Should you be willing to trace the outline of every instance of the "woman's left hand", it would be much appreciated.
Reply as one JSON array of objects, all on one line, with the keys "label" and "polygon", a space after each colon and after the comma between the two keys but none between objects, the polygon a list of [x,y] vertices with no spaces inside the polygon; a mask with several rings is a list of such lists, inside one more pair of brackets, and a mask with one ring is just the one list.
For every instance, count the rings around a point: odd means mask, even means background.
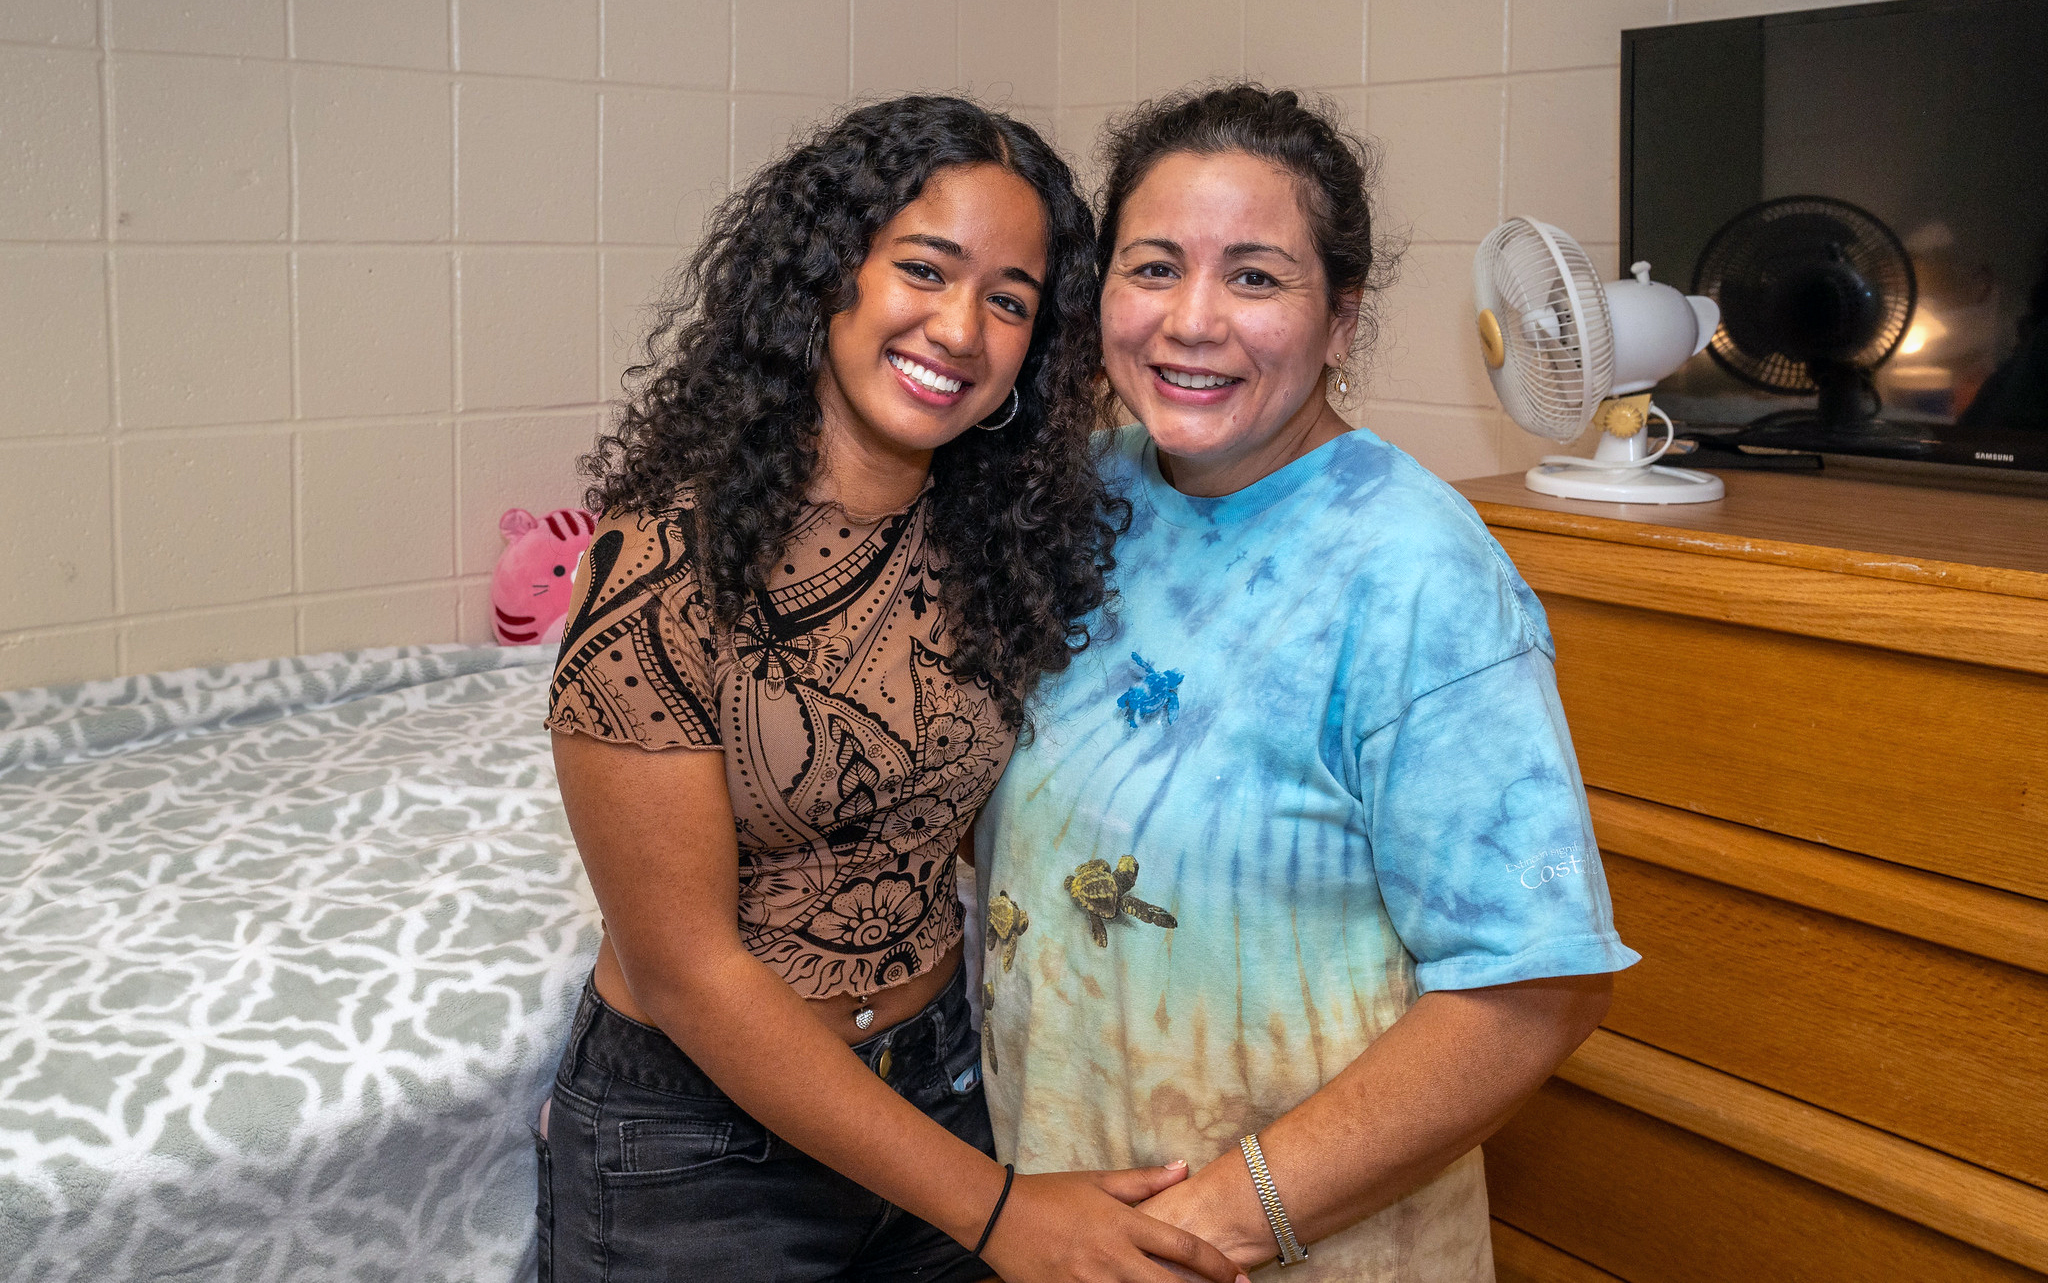
[{"label": "woman's left hand", "polygon": [[1137,1205],[1146,1214],[1190,1232],[1217,1247],[1241,1269],[1248,1270],[1276,1256],[1277,1250],[1248,1170],[1240,1154],[1234,1148],[1217,1157],[1179,1183]]}]

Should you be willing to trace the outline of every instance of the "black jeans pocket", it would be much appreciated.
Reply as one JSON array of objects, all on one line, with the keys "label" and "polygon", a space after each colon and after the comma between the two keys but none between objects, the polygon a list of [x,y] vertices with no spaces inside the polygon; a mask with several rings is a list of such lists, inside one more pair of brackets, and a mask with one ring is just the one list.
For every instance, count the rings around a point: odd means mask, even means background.
[{"label": "black jeans pocket", "polygon": [[553,1283],[553,1205],[551,1152],[548,1141],[536,1128],[533,1132],[537,1163],[537,1192],[536,1215],[538,1228],[537,1243],[538,1277],[539,1283]]},{"label": "black jeans pocket", "polygon": [[619,1123],[621,1161],[618,1170],[619,1174],[679,1174],[725,1157],[732,1151],[733,1122],[684,1118],[642,1118]]},{"label": "black jeans pocket", "polygon": [[616,1083],[608,1094],[597,1121],[599,1132],[598,1174],[605,1185],[618,1186],[657,1184],[731,1163],[758,1164],[767,1159],[774,1142],[767,1130],[729,1101],[671,1096]]}]

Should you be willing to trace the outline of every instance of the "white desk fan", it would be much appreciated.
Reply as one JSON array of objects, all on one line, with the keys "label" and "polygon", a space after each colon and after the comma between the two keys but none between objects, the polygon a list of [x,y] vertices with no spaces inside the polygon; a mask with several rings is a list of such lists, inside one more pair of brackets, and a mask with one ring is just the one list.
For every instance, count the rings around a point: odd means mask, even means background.
[{"label": "white desk fan", "polygon": [[[1474,278],[1480,338],[1491,382],[1505,411],[1523,429],[1562,444],[1579,439],[1590,422],[1604,431],[1592,458],[1549,455],[1524,475],[1528,489],[1553,496],[1612,502],[1665,504],[1716,501],[1725,495],[1722,480],[1712,474],[1658,464],[1676,436],[1670,418],[1650,402],[1649,389],[1708,344],[1720,322],[1717,304],[1650,281],[1646,262],[1633,265],[1634,280],[1602,285],[1583,247],[1558,228],[1519,216],[1495,229],[1476,251]],[[1665,425],[1664,441],[1652,451],[1647,427],[1653,416]]]}]

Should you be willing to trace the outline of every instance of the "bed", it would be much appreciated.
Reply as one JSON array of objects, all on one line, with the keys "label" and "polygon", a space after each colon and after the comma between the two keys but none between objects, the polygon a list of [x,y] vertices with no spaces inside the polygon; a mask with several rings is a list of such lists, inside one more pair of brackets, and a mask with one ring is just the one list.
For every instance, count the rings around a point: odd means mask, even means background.
[{"label": "bed", "polygon": [[426,647],[303,657],[0,695],[0,1228],[0,1280],[517,1280],[534,1275],[532,1124],[599,939],[599,917],[560,810],[542,718],[552,649]]}]

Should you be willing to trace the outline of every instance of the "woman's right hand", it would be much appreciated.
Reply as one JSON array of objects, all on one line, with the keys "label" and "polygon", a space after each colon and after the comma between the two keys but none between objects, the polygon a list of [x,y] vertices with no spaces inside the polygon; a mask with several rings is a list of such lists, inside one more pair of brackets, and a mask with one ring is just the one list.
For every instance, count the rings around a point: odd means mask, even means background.
[{"label": "woman's right hand", "polygon": [[[1166,1166],[1109,1171],[1019,1174],[981,1258],[1008,1283],[1168,1283],[1191,1276],[1217,1283],[1238,1283],[1243,1273],[1216,1248],[1195,1235],[1139,1212],[1132,1206],[1187,1178],[1184,1162]],[[1188,1275],[1167,1268],[1166,1261],[1186,1268]]]}]

